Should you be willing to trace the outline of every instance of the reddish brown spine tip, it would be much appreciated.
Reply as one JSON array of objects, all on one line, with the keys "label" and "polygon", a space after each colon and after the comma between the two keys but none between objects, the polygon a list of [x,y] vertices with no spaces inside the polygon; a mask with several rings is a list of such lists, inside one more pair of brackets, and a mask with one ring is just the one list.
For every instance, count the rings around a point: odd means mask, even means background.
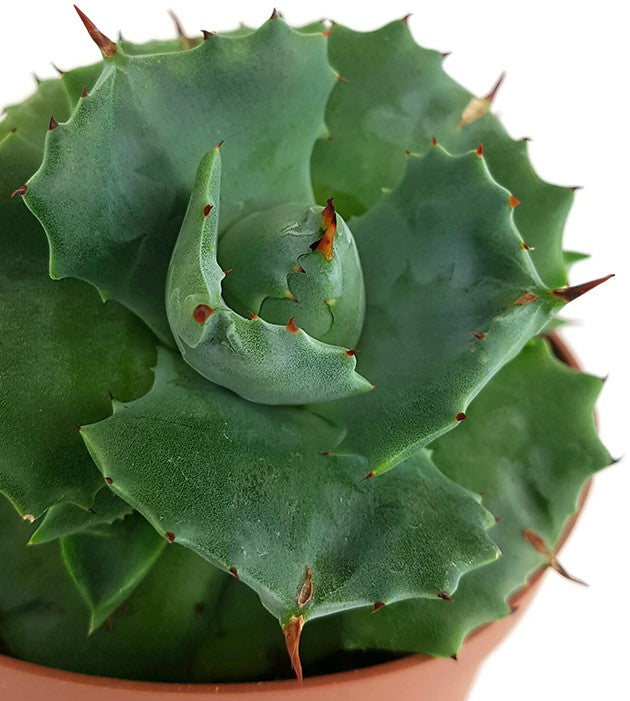
[{"label": "reddish brown spine tip", "polygon": [[81,432],[82,428],[81,426],[75,423],[71,423],[71,425],[77,432]]},{"label": "reddish brown spine tip", "polygon": [[286,326],[286,330],[291,333],[295,334],[299,332],[299,329],[295,322],[295,318],[293,317],[292,316]]},{"label": "reddish brown spine tip", "polygon": [[314,594],[313,577],[311,568],[307,566],[305,569],[305,578],[296,598],[296,603],[299,609],[303,608],[312,601]]},{"label": "reddish brown spine tip", "polygon": [[530,251],[535,250],[534,247],[528,245],[526,242],[522,241],[521,240],[520,246],[521,244],[521,248],[527,251]]},{"label": "reddish brown spine tip", "polygon": [[305,620],[303,615],[291,617],[287,625],[282,629],[285,637],[285,641],[290,660],[297,679],[300,684],[303,680],[303,675],[299,649],[301,634]]},{"label": "reddish brown spine tip", "polygon": [[334,239],[337,229],[337,224],[336,211],[333,202],[333,198],[328,198],[326,207],[322,209],[322,226],[325,231],[323,236],[317,243],[315,249],[320,251],[328,261],[332,260],[334,251]]},{"label": "reddish brown spine tip", "polygon": [[220,150],[220,149],[224,143],[224,140],[220,140],[215,147],[215,150]]},{"label": "reddish brown spine tip", "polygon": [[206,41],[210,39],[214,36],[215,36],[216,32],[202,29],[201,32],[202,32],[203,40]]},{"label": "reddish brown spine tip", "polygon": [[464,412],[460,412],[456,414],[455,419],[458,423],[459,422],[466,420],[467,416]]},{"label": "reddish brown spine tip", "polygon": [[385,605],[385,603],[381,601],[376,601],[373,606],[373,607],[371,611],[372,614],[376,613],[382,609]]},{"label": "reddish brown spine tip", "polygon": [[441,56],[443,60],[447,58],[448,56],[452,55],[452,53],[451,51],[447,51],[445,52],[441,52]]},{"label": "reddish brown spine tip", "polygon": [[451,659],[455,661],[458,661],[458,657],[457,654],[454,654],[450,656]]},{"label": "reddish brown spine tip", "polygon": [[490,103],[495,99],[496,95],[502,84],[505,78],[506,74],[505,72],[502,72],[494,85],[489,92],[485,97],[484,100]]},{"label": "reddish brown spine tip", "polygon": [[292,268],[294,272],[299,273],[304,273],[306,272],[304,268],[298,263],[295,263]]},{"label": "reddish brown spine tip", "polygon": [[229,268],[223,271],[224,276],[226,276],[228,275],[232,272],[233,268]]},{"label": "reddish brown spine tip", "polygon": [[100,49],[104,57],[109,58],[113,57],[116,53],[117,49],[117,45],[99,30],[89,18],[74,4],[74,7],[90,36]]},{"label": "reddish brown spine tip", "polygon": [[337,80],[340,82],[346,83],[348,82],[347,78],[340,74],[337,74]]},{"label": "reddish brown spine tip", "polygon": [[110,477],[104,477],[106,483],[110,485],[113,484],[113,479]]},{"label": "reddish brown spine tip", "polygon": [[276,20],[280,18],[281,16],[277,9],[275,8],[274,8],[270,17],[270,20]]},{"label": "reddish brown spine tip", "polygon": [[433,146],[437,146],[438,145],[438,141],[436,137],[434,136],[432,136],[432,144]]},{"label": "reddish brown spine tip", "polygon": [[401,18],[401,21],[406,24],[408,24],[408,22],[413,13],[409,13],[407,14]]},{"label": "reddish brown spine tip", "polygon": [[605,282],[614,276],[614,274],[610,274],[603,277],[580,285],[551,290],[551,294],[555,297],[560,299],[567,303],[574,300],[589,291]]},{"label": "reddish brown spine tip", "polygon": [[238,581],[240,581],[240,577],[236,568],[236,567],[233,566],[229,568],[228,572]]},{"label": "reddish brown spine tip", "polygon": [[322,32],[321,31],[321,35],[325,38],[326,38],[330,37],[333,34],[335,30],[331,29],[329,29]]},{"label": "reddish brown spine tip", "polygon": [[28,186],[26,185],[22,185],[12,192],[10,196],[11,200],[17,196],[22,196],[26,194],[28,190]]},{"label": "reddish brown spine tip", "polygon": [[478,148],[477,148],[475,152],[476,156],[481,157],[483,156],[484,152],[484,148],[483,144],[480,144]]},{"label": "reddish brown spine tip", "polygon": [[62,77],[65,75],[65,71],[61,69],[53,62],[51,62],[51,65],[56,72],[57,72],[60,77]]},{"label": "reddish brown spine tip", "polygon": [[210,204],[206,204],[203,209],[203,216],[206,217],[209,215],[213,208],[214,207]]},{"label": "reddish brown spine tip", "polygon": [[198,323],[203,324],[207,321],[210,316],[214,313],[213,309],[207,305],[203,304],[198,304],[193,311],[193,317]]},{"label": "reddish brown spine tip", "polygon": [[186,35],[183,29],[183,27],[179,18],[172,10],[168,10],[168,14],[169,14],[175,26],[178,37],[180,41],[181,46],[183,50],[188,50],[191,46],[190,39]]},{"label": "reddish brown spine tip", "polygon": [[58,128],[59,124],[55,119],[53,115],[51,115],[49,121],[48,130],[51,131],[57,128]]},{"label": "reddish brown spine tip", "polygon": [[495,517],[495,523],[500,523],[503,519],[502,517]]},{"label": "reddish brown spine tip", "polygon": [[446,592],[440,592],[437,594],[438,598],[448,602],[452,602],[452,597]]},{"label": "reddish brown spine tip", "polygon": [[87,88],[85,85],[82,89],[80,96],[82,98],[86,98],[88,95]]},{"label": "reddish brown spine tip", "polygon": [[16,133],[18,128],[16,127],[18,126],[14,126],[14,127],[10,129],[10,133],[14,134]]},{"label": "reddish brown spine tip", "polygon": [[487,334],[484,332],[472,332],[473,336],[478,339],[480,340],[484,340],[487,338]]},{"label": "reddish brown spine tip", "polygon": [[574,193],[579,190],[583,189],[583,186],[572,186],[568,188]]},{"label": "reddish brown spine tip", "polygon": [[510,194],[508,199],[508,203],[510,208],[513,209],[522,203],[521,202],[521,201],[517,199],[517,198]]},{"label": "reddish brown spine tip", "polygon": [[174,533],[172,532],[165,532],[165,537],[168,543],[171,544],[175,541],[176,537]]},{"label": "reddish brown spine tip", "polygon": [[322,456],[327,457],[331,456],[331,452],[329,451],[324,451],[319,454]]},{"label": "reddish brown spine tip", "polygon": [[531,292],[526,292],[516,299],[511,305],[525,305],[531,303],[539,297],[535,293]]},{"label": "reddish brown spine tip", "polygon": [[259,316],[256,314],[250,311],[248,313],[251,319],[255,321],[259,319]]},{"label": "reddish brown spine tip", "polygon": [[374,470],[371,470],[368,474],[363,477],[361,481],[365,481],[374,477],[376,473],[375,472]]},{"label": "reddish brown spine tip", "polygon": [[550,552],[545,543],[542,537],[530,529],[528,528],[523,531],[523,535],[526,540],[541,554],[549,556]]},{"label": "reddish brown spine tip", "polygon": [[344,351],[344,352],[347,357],[353,357],[357,355],[358,352],[359,354],[359,350],[355,349],[351,349]]}]

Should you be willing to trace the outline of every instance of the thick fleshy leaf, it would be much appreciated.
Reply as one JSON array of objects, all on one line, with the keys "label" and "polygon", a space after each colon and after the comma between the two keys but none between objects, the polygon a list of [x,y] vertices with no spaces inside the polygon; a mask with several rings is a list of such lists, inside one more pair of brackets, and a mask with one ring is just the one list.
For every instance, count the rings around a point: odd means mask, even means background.
[{"label": "thick fleshy leaf", "polygon": [[[104,296],[116,298],[137,313],[165,340],[170,338],[163,303],[165,277],[174,242],[182,220],[199,159],[207,149],[223,139],[226,164],[222,195],[222,228],[245,214],[288,201],[313,202],[308,161],[315,140],[322,133],[325,104],[335,77],[327,62],[325,40],[321,35],[296,33],[280,20],[272,20],[250,35],[234,38],[217,36],[188,51],[150,56],[126,56],[120,49],[107,65],[91,95],[80,102],[70,121],[49,134],[43,166],[30,182],[26,202],[43,223],[51,242],[51,272],[54,277],[74,276],[96,285]],[[96,157],[100,168],[92,168]]]},{"label": "thick fleshy leaf", "polygon": [[9,198],[17,183],[23,183],[37,164],[39,150],[21,135],[19,129],[5,137],[0,147],[0,315],[3,335],[0,339],[0,409],[3,419],[0,429],[0,491],[6,494],[25,518],[34,519],[54,504],[67,501],[86,507],[91,506],[94,493],[102,483],[73,425],[105,418],[111,411],[108,393],[125,400],[137,396],[150,387],[154,348],[151,335],[141,322],[117,303],[103,304],[93,288],[74,280],[57,283],[50,280],[46,271],[47,248],[40,225],[18,198]]},{"label": "thick fleshy leaf", "polygon": [[537,551],[524,535],[526,529],[535,532],[553,552],[567,519],[574,513],[583,484],[592,474],[611,463],[610,456],[597,437],[593,417],[594,404],[603,383],[600,379],[571,370],[553,357],[545,340],[535,340],[526,346],[518,358],[504,368],[471,405],[467,424],[436,441],[432,447],[432,456],[444,473],[463,486],[483,494],[483,502],[498,519],[491,535],[503,553],[496,562],[464,576],[450,606],[444,608],[428,600],[403,602],[386,607],[375,616],[366,611],[344,615],[342,625],[341,645],[348,648],[367,648],[450,656],[457,652],[467,634],[479,626],[509,614],[508,597],[525,584],[529,576],[550,559]]},{"label": "thick fleshy leaf", "polygon": [[[384,478],[378,488],[359,480],[353,462],[321,455],[322,446],[338,435],[338,429],[306,410],[252,404],[204,380],[177,357],[163,351],[157,368],[155,386],[146,396],[119,409],[110,419],[82,428],[81,435],[112,489],[137,509],[169,540],[184,544],[224,570],[232,572],[258,593],[264,606],[285,625],[292,615],[313,618],[378,601],[418,597],[437,598],[441,592],[453,592],[462,573],[495,559],[497,553],[485,530],[492,520],[473,495],[443,478],[426,455],[421,452]],[[299,592],[312,575],[311,597],[301,602]]]},{"label": "thick fleshy leaf", "polygon": [[[246,400],[268,404],[295,405],[330,400],[370,391],[371,383],[354,371],[357,359],[343,347],[322,342],[291,323],[273,324],[255,315],[246,319],[227,305],[222,296],[222,282],[226,275],[218,262],[219,194],[221,190],[221,155],[218,147],[204,155],[200,163],[189,204],[169,267],[166,285],[166,304],[169,323],[179,349],[185,361],[204,377],[234,391]],[[311,251],[308,246],[321,237],[321,214],[299,205],[300,219],[296,223],[294,207],[289,221],[292,225],[289,236],[303,246],[303,250],[329,267],[339,261],[326,261],[321,253]],[[339,258],[344,244],[350,247],[357,265],[357,273],[361,276],[355,244],[344,223],[340,219],[337,249]],[[257,266],[265,268],[267,262],[259,260]],[[232,234],[230,229],[223,240]]]},{"label": "thick fleshy leaf", "polygon": [[123,518],[133,512],[131,507],[105,487],[101,487],[95,496],[93,506],[88,510],[70,503],[63,503],[52,506],[46,513],[41,523],[29,541],[33,545],[88,531]]},{"label": "thick fleshy leaf", "polygon": [[62,538],[61,545],[63,560],[74,582],[90,610],[90,634],[100,627],[123,603],[149,572],[161,554],[166,543],[140,514],[133,513],[122,520],[93,527],[94,530]]},{"label": "thick fleshy leaf", "polygon": [[358,371],[377,385],[376,391],[358,397],[318,406],[317,411],[347,429],[342,444],[326,448],[336,454],[354,453],[366,457],[368,470],[380,473],[392,468],[406,456],[464,420],[466,407],[479,390],[549,319],[562,305],[540,282],[513,222],[508,192],[493,182],[483,158],[475,152],[453,158],[437,145],[424,157],[409,157],[406,175],[400,185],[352,224],[363,266],[367,300],[366,319],[359,345]]},{"label": "thick fleshy leaf", "polygon": [[190,681],[192,662],[201,643],[217,633],[214,621],[215,602],[228,576],[184,548],[174,545],[167,548],[141,584],[103,626],[88,637],[89,614],[62,562],[57,542],[29,548],[24,545],[34,527],[22,523],[6,500],[0,497],[0,561],[3,567],[0,582],[0,639],[7,654],[36,663],[72,671],[123,678],[163,681]]},{"label": "thick fleshy leaf", "polygon": [[572,189],[549,185],[537,176],[528,160],[526,140],[513,141],[498,120],[488,112],[489,101],[477,100],[478,118],[469,123],[462,123],[462,115],[474,97],[444,72],[441,53],[420,48],[415,42],[405,21],[396,21],[375,32],[360,33],[336,24],[328,40],[330,63],[346,78],[334,88],[325,115],[331,138],[319,140],[314,150],[312,164],[315,193],[318,198],[335,196],[338,208],[345,217],[362,213],[380,199],[382,192],[398,185],[405,172],[405,150],[423,153],[429,149],[433,135],[451,153],[460,154],[484,144],[488,166],[494,178],[522,202],[515,212],[516,223],[526,242],[535,248],[531,254],[541,277],[550,286],[559,287],[567,283],[567,272],[562,253],[562,231],[573,197]]}]

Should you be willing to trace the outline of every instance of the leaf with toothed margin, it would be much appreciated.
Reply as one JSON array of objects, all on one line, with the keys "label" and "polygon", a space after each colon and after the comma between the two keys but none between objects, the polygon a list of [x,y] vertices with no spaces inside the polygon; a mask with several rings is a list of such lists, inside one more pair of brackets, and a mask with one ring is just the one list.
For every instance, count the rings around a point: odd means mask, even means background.
[{"label": "leaf with toothed margin", "polygon": [[367,470],[379,474],[392,468],[411,453],[453,427],[465,416],[466,406],[500,368],[563,306],[541,283],[514,225],[508,193],[493,181],[483,159],[473,152],[454,158],[437,145],[424,157],[410,157],[402,184],[352,224],[363,267],[367,298],[366,319],[359,345],[358,370],[378,386],[374,392],[354,398],[316,406],[316,412],[345,428],[344,441],[326,448],[335,454],[356,454],[367,459]]},{"label": "leaf with toothed margin", "polygon": [[[442,591],[454,591],[461,574],[494,559],[497,553],[485,530],[493,520],[479,504],[476,496],[455,486],[438,472],[425,454],[421,452],[379,481],[379,486],[359,481],[352,461],[321,456],[322,447],[337,436],[340,430],[302,408],[264,406],[246,401],[204,380],[175,355],[163,350],[159,355],[155,385],[147,395],[118,409],[109,419],[83,428],[81,434],[92,456],[113,490],[139,511],[168,539],[185,545],[226,571],[231,571],[258,593],[264,606],[285,625],[293,615],[311,619],[386,598],[435,597]],[[296,603],[308,567],[312,572],[314,595],[310,602]]]},{"label": "leaf with toothed margin", "polygon": [[29,541],[33,545],[42,543],[91,530],[104,525],[110,524],[129,515],[132,511],[131,507],[105,487],[101,487],[95,496],[93,505],[89,510],[81,508],[70,503],[57,504],[49,509]]},{"label": "leaf with toothed margin", "polygon": [[120,48],[108,61],[94,91],[79,103],[69,122],[49,133],[43,165],[30,182],[25,201],[43,223],[51,242],[51,272],[54,277],[74,276],[96,285],[104,296],[118,299],[144,319],[165,341],[171,339],[162,302],[168,262],[186,206],[197,163],[206,149],[223,139],[226,164],[222,194],[222,228],[247,213],[288,201],[313,202],[309,169],[310,152],[317,137],[322,133],[325,104],[335,78],[326,60],[326,41],[321,35],[297,33],[280,20],[272,20],[248,36],[234,38],[217,36],[188,51],[150,56],[125,56]]},{"label": "leaf with toothed margin", "polygon": [[0,340],[0,409],[3,419],[0,429],[0,492],[6,494],[24,518],[33,519],[54,504],[67,501],[86,507],[91,506],[94,494],[102,483],[73,425],[105,418],[111,410],[108,392],[127,399],[137,396],[150,386],[154,347],[150,333],[133,315],[116,303],[102,304],[93,288],[74,280],[52,282],[46,273],[47,249],[44,235],[37,221],[16,197],[11,200],[10,193],[34,171],[42,151],[17,130],[5,137],[0,146],[0,314],[2,320],[2,336]]},{"label": "leaf with toothed margin", "polygon": [[0,582],[0,638],[5,653],[18,658],[55,668],[103,676],[159,681],[185,682],[190,680],[191,661],[200,645],[211,636],[219,636],[215,621],[215,605],[228,576],[181,546],[173,545],[167,547],[144,579],[119,609],[97,630],[88,637],[89,613],[61,560],[58,543],[46,543],[33,548],[24,545],[34,527],[21,522],[8,502],[0,496],[0,561],[3,567]]},{"label": "leaf with toothed margin", "polygon": [[[313,154],[312,169],[315,193],[318,198],[334,196],[340,212],[347,217],[361,214],[381,198],[383,190],[395,187],[403,177],[405,169],[405,149],[424,154],[429,149],[433,135],[450,153],[459,154],[484,144],[488,166],[494,178],[521,201],[515,212],[515,221],[526,242],[535,248],[531,255],[541,277],[548,286],[559,287],[567,283],[567,270],[562,253],[562,231],[573,197],[573,189],[546,184],[534,171],[527,156],[527,140],[513,141],[496,117],[488,112],[471,123],[459,126],[463,113],[473,96],[443,72],[441,53],[418,47],[405,21],[396,21],[374,32],[356,32],[337,24],[328,39],[330,63],[346,78],[333,89],[325,115],[331,138],[318,141]],[[479,100],[481,112],[488,109],[490,101]]]},{"label": "leaf with toothed margin", "polygon": [[432,444],[432,457],[447,476],[468,489],[483,493],[483,502],[497,518],[497,523],[490,533],[503,554],[496,562],[464,576],[450,606],[444,607],[427,600],[396,603],[372,615],[367,610],[345,615],[335,630],[341,629],[342,647],[382,649],[403,652],[419,652],[446,657],[457,653],[465,637],[476,627],[510,614],[509,596],[525,584],[533,572],[548,561],[524,537],[525,528],[533,531],[552,547],[556,545],[568,518],[575,512],[581,490],[589,477],[612,462],[610,456],[598,438],[593,419],[594,404],[602,386],[602,379],[573,371],[553,357],[545,340],[537,339],[530,342],[516,358],[498,374],[471,405],[466,424]]},{"label": "leaf with toothed margin", "polygon": [[[293,324],[283,325],[270,323],[259,317],[245,318],[229,307],[223,299],[221,286],[225,273],[217,261],[222,160],[218,146],[201,159],[189,204],[169,267],[166,285],[166,306],[169,323],[184,361],[206,378],[230,389],[248,400],[262,403],[290,405],[332,400],[370,391],[372,384],[354,371],[356,359],[347,349],[317,340]],[[348,247],[351,237],[341,219],[339,236]],[[319,233],[321,213],[311,213]],[[356,248],[352,241],[352,251],[356,258]]]},{"label": "leaf with toothed margin", "polygon": [[113,612],[118,609],[149,572],[161,554],[167,541],[158,535],[142,516],[134,512],[122,520],[109,524],[101,524],[93,530],[61,538],[61,548],[63,560],[73,581],[90,610],[89,634],[100,627]]}]

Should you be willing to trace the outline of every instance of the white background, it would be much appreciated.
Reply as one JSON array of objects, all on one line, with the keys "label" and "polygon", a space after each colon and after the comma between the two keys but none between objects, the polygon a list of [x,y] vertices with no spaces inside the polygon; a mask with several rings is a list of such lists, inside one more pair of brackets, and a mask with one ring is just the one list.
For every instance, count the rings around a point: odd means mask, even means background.
[{"label": "white background", "polygon": [[[628,355],[626,335],[630,294],[628,283],[629,124],[628,38],[626,21],[618,15],[623,4],[609,0],[587,3],[552,0],[523,3],[481,0],[475,2],[391,0],[372,5],[348,0],[321,1],[315,4],[285,0],[280,7],[291,24],[328,17],[358,29],[371,29],[413,11],[409,25],[420,44],[452,53],[444,65],[450,74],[477,94],[484,95],[502,69],[508,76],[493,106],[514,137],[532,136],[530,153],[537,171],[550,182],[581,186],[567,227],[565,248],[591,252],[592,258],[573,269],[573,284],[614,272],[618,276],[566,309],[576,323],[564,333],[589,371],[608,378],[599,406],[602,437],[614,455],[623,455],[629,414],[628,373],[621,360]],[[630,482],[624,461],[599,476],[586,509],[561,559],[568,569],[592,584],[586,590],[549,573],[540,595],[517,630],[487,662],[469,701],[522,701],[556,699],[620,701],[629,699],[627,630],[630,625],[628,521]],[[21,100],[33,89],[32,70],[44,77],[53,76],[49,60],[66,69],[98,59],[100,55],[79,22],[69,1],[49,0],[45,2],[11,2],[3,5],[0,29],[0,104]],[[154,0],[147,2],[82,0],[81,7],[114,40],[120,28],[131,41],[174,36],[167,10],[170,6],[179,14],[187,31],[230,29],[241,21],[258,26],[271,13],[272,5],[258,1],[196,2],[189,0]]]}]

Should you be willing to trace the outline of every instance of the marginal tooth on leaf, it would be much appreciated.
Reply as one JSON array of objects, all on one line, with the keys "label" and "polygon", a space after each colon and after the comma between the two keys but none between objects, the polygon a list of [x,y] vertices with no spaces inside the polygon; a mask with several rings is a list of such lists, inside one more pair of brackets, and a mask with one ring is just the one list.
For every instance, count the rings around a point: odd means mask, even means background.
[{"label": "marginal tooth on leaf", "polygon": [[57,128],[58,128],[59,124],[55,119],[53,115],[51,115],[49,121],[48,130],[51,131]]},{"label": "marginal tooth on leaf", "polygon": [[322,32],[321,31],[321,35],[325,38],[326,38],[330,37],[333,34],[335,30],[331,29],[329,29]]},{"label": "marginal tooth on leaf", "polygon": [[224,278],[232,272],[233,268],[229,268],[223,271]]},{"label": "marginal tooth on leaf", "polygon": [[452,602],[452,598],[450,594],[446,592],[442,591],[437,594],[438,598],[448,602]]},{"label": "marginal tooth on leaf", "polygon": [[306,272],[304,268],[298,263],[295,263],[292,267],[293,271],[297,273],[304,273]]},{"label": "marginal tooth on leaf", "polygon": [[33,72],[32,74],[33,78],[38,86],[40,85],[42,81],[40,77],[35,73]]},{"label": "marginal tooth on leaf", "polygon": [[480,144],[478,148],[477,148],[475,152],[476,156],[481,157],[483,156],[484,152],[484,148],[483,144]]},{"label": "marginal tooth on leaf", "polygon": [[450,658],[455,661],[458,661],[458,657],[456,653],[455,653],[451,655]]},{"label": "marginal tooth on leaf", "polygon": [[457,126],[460,128],[476,121],[487,114],[494,99],[505,77],[505,73],[502,73],[498,80],[487,95],[483,98],[479,98],[473,97],[466,106],[463,111]]},{"label": "marginal tooth on leaf", "polygon": [[172,532],[165,532],[164,535],[168,543],[171,544],[175,541],[176,537],[174,533]]},{"label": "marginal tooth on leaf", "polygon": [[206,41],[215,36],[216,32],[214,31],[210,31],[203,29],[200,31],[202,32],[203,40]]},{"label": "marginal tooth on leaf", "polygon": [[572,186],[568,188],[574,193],[579,190],[583,190],[583,186]]},{"label": "marginal tooth on leaf", "polygon": [[432,145],[435,146],[439,145],[438,144],[438,141],[436,137],[434,136],[431,137],[432,141]]},{"label": "marginal tooth on leaf", "polygon": [[180,43],[183,50],[188,50],[191,46],[191,41],[186,35],[183,29],[181,22],[178,17],[173,11],[169,9],[168,12],[175,26]]},{"label": "marginal tooth on leaf", "polygon": [[487,338],[487,334],[484,332],[477,332],[473,331],[472,333],[474,337],[480,340],[484,340]]},{"label": "marginal tooth on leaf", "polygon": [[452,55],[452,53],[451,51],[441,52],[441,56],[443,60],[447,58],[448,56]]},{"label": "marginal tooth on leaf", "polygon": [[601,278],[593,280],[583,284],[574,286],[551,290],[551,294],[555,297],[562,300],[567,303],[574,300],[589,291],[610,279],[610,278],[614,277],[614,274],[610,274]]},{"label": "marginal tooth on leaf", "polygon": [[525,305],[531,303],[539,297],[535,293],[531,292],[526,292],[517,298],[511,305]]},{"label": "marginal tooth on leaf", "polygon": [[406,15],[401,18],[401,20],[403,23],[408,24],[408,21],[410,17],[411,17],[413,13],[407,13]]},{"label": "marginal tooth on leaf", "polygon": [[89,34],[92,39],[100,49],[105,58],[111,58],[117,53],[117,45],[99,30],[89,18],[74,4],[74,7]]},{"label": "marginal tooth on leaf", "polygon": [[208,203],[208,204],[205,205],[203,209],[203,216],[205,217],[209,216],[209,215],[213,208],[213,205],[212,205]]},{"label": "marginal tooth on leaf", "polygon": [[300,328],[296,325],[294,316],[293,318],[292,316],[286,326],[286,330],[291,333],[295,334],[299,332]]},{"label": "marginal tooth on leaf", "polygon": [[523,534],[526,540],[540,553],[548,558],[548,566],[556,571],[562,576],[571,581],[575,582],[584,586],[589,586],[586,582],[571,575],[567,571],[558,561],[556,555],[546,544],[543,538],[529,528],[524,530]]},{"label": "marginal tooth on leaf", "polygon": [[270,20],[276,20],[282,17],[281,16],[281,15],[276,8],[274,8],[270,17]]},{"label": "marginal tooth on leaf", "polygon": [[54,62],[51,62],[51,65],[56,72],[57,72],[60,77],[62,77],[64,76],[66,72],[58,67]]},{"label": "marginal tooth on leaf", "polygon": [[224,140],[221,140],[216,144],[215,149],[217,151],[219,151],[224,143]]},{"label": "marginal tooth on leaf", "polygon": [[460,422],[466,420],[467,416],[464,412],[458,412],[455,416],[455,421]]},{"label": "marginal tooth on leaf", "polygon": [[199,304],[194,308],[193,313],[193,317],[198,323],[203,324],[207,321],[210,316],[214,313],[214,309],[204,304]]},{"label": "marginal tooth on leaf", "polygon": [[320,251],[328,261],[332,260],[334,250],[334,239],[337,229],[337,224],[336,213],[333,202],[333,198],[328,198],[326,207],[322,211],[322,225],[325,230],[324,234],[317,244],[316,249]]},{"label": "marginal tooth on leaf", "polygon": [[504,80],[506,75],[505,71],[503,71],[497,80],[494,85],[488,93],[483,99],[489,104],[491,104],[495,98],[497,93],[501,86]]},{"label": "marginal tooth on leaf", "polygon": [[15,126],[10,129],[10,133],[15,134],[17,131],[18,127],[16,126]]},{"label": "marginal tooth on leaf", "polygon": [[303,615],[291,617],[288,623],[283,629],[287,651],[288,652],[292,667],[299,682],[303,682],[303,676],[299,648],[301,635],[305,620]]},{"label": "marginal tooth on leaf", "polygon": [[563,577],[568,580],[581,585],[588,587],[589,585],[587,582],[570,574],[561,564],[554,555],[550,563],[550,567]]},{"label": "marginal tooth on leaf", "polygon": [[381,601],[376,601],[373,606],[373,607],[371,611],[372,614],[376,613],[382,609],[385,605],[385,603]]},{"label": "marginal tooth on leaf", "polygon": [[346,83],[348,82],[347,78],[342,75],[338,73],[336,75],[337,81],[344,83]]},{"label": "marginal tooth on leaf", "polygon": [[361,481],[365,481],[374,477],[376,473],[375,472],[374,470],[371,470],[368,474],[363,477]]},{"label": "marginal tooth on leaf", "polygon": [[524,538],[541,554],[551,557],[551,553],[547,547],[542,537],[530,529],[528,528],[523,531]]},{"label": "marginal tooth on leaf", "polygon": [[259,316],[256,314],[250,311],[248,313],[251,319],[252,320],[254,321],[259,320]]},{"label": "marginal tooth on leaf", "polygon": [[28,186],[26,185],[22,185],[14,190],[11,194],[10,196],[11,200],[17,196],[22,196],[26,194],[28,190]]},{"label": "marginal tooth on leaf", "polygon": [[296,598],[296,602],[299,609],[303,608],[312,601],[314,594],[313,577],[311,568],[307,566],[305,569],[305,578]]},{"label": "marginal tooth on leaf", "polygon": [[236,567],[233,566],[229,568],[228,572],[238,581],[240,581],[240,577],[236,568]]},{"label": "marginal tooth on leaf", "polygon": [[33,523],[35,521],[35,517],[34,515],[29,513],[26,513],[22,515],[23,520],[29,522],[29,523]]},{"label": "marginal tooth on leaf", "polygon": [[527,251],[531,251],[535,250],[535,247],[531,246],[528,245],[525,241],[521,241],[520,244],[521,248],[522,248]]},{"label": "marginal tooth on leaf", "polygon": [[337,300],[334,298],[325,298],[324,300],[325,304],[329,306],[333,306],[335,305]]},{"label": "marginal tooth on leaf", "polygon": [[508,199],[508,203],[510,208],[513,209],[522,203],[521,202],[520,200],[519,200],[511,194],[510,194]]},{"label": "marginal tooth on leaf", "polygon": [[77,432],[81,432],[82,428],[81,426],[75,423],[71,422],[70,424]]},{"label": "marginal tooth on leaf", "polygon": [[353,357],[357,355],[358,352],[359,354],[359,350],[355,349],[347,349],[349,350],[345,350],[344,353],[347,357]]},{"label": "marginal tooth on leaf", "polygon": [[293,302],[297,303],[298,301],[297,297],[289,290],[286,290],[283,294],[283,296]]},{"label": "marginal tooth on leaf", "polygon": [[84,86],[82,89],[80,96],[81,98],[85,98],[88,96],[87,87],[88,86]]}]

